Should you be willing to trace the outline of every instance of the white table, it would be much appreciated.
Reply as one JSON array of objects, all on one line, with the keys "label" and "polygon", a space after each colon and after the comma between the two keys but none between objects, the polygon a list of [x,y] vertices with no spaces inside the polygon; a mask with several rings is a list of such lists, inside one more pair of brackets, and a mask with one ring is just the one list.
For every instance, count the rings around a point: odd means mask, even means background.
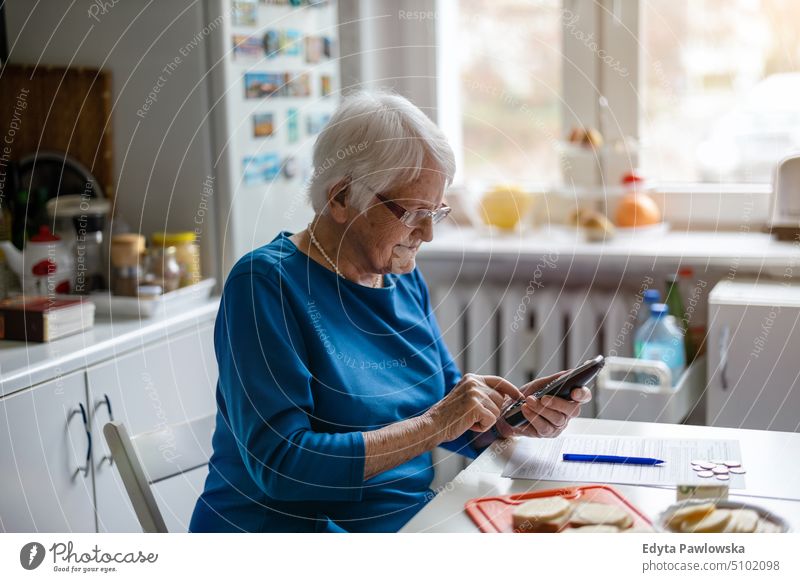
[{"label": "white table", "polygon": [[[743,464],[747,469],[745,491],[731,490],[730,499],[758,505],[785,518],[794,531],[800,531],[800,501],[751,496],[762,495],[786,496],[788,492],[800,490],[800,434],[793,433],[685,425],[677,425],[577,418],[572,420],[563,435],[585,434],[669,438],[735,439],[740,443]],[[556,488],[581,484],[550,481],[539,481],[503,478],[501,473],[517,441],[498,441],[443,488],[434,499],[403,528],[401,532],[475,532],[479,531],[463,510],[465,502],[473,498]],[[675,488],[663,488],[610,484],[652,520],[676,499]]]}]

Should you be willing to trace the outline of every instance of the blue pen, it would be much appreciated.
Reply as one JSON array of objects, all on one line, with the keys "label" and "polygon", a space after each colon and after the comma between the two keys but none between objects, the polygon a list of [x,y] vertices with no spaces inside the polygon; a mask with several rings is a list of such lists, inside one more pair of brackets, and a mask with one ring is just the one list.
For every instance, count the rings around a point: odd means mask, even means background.
[{"label": "blue pen", "polygon": [[570,461],[585,462],[608,463],[628,464],[637,465],[659,465],[665,462],[662,460],[653,458],[633,457],[606,455],[570,454],[563,454],[563,461]]}]

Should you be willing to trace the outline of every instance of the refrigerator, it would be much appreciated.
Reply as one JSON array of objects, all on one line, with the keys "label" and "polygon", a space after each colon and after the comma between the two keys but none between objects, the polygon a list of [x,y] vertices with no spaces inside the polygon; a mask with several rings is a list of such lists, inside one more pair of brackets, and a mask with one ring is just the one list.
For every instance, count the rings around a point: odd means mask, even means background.
[{"label": "refrigerator", "polygon": [[728,427],[796,432],[800,431],[800,287],[785,279],[772,281],[761,280],[739,281],[724,280],[715,286],[709,297],[708,375],[706,421],[708,425]]},{"label": "refrigerator", "polygon": [[281,230],[296,232],[303,229],[313,216],[306,194],[306,183],[312,171],[312,148],[316,137],[338,105],[340,84],[337,2],[333,0],[211,0],[207,2],[206,26],[214,28],[208,39],[208,72],[210,79],[209,107],[212,153],[210,173],[213,177],[221,281],[237,259],[252,249],[267,243]]}]

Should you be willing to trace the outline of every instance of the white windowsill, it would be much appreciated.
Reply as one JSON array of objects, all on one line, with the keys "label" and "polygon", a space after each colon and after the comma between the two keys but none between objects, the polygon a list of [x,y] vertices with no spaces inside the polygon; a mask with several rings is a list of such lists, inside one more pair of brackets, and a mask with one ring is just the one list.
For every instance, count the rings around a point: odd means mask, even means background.
[{"label": "white windowsill", "polygon": [[423,261],[442,262],[453,264],[495,261],[509,263],[535,261],[554,254],[567,264],[584,264],[653,268],[656,264],[701,266],[725,270],[747,270],[781,277],[787,266],[800,266],[800,243],[779,242],[770,235],[755,231],[722,232],[673,230],[663,235],[620,235],[606,242],[588,242],[574,229],[556,226],[520,231],[507,232],[486,228],[468,228],[447,226],[436,231],[434,240],[421,246],[418,257]]}]

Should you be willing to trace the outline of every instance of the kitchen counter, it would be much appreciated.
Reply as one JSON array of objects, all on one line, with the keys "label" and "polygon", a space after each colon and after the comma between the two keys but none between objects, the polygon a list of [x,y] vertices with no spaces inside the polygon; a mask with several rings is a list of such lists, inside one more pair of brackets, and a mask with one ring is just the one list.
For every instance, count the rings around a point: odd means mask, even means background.
[{"label": "kitchen counter", "polygon": [[29,343],[17,341],[0,340],[0,398],[20,390],[112,358],[119,353],[140,346],[144,346],[211,322],[215,319],[219,303],[219,297],[213,297],[199,307],[144,319],[96,317],[93,329],[48,343]]}]

